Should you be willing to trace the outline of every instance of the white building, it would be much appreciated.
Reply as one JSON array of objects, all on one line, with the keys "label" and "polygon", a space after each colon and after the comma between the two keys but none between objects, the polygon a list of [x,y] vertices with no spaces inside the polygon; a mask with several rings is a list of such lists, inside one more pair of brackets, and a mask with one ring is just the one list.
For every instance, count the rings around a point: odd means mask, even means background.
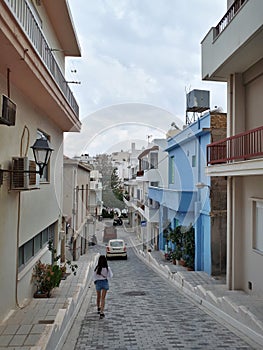
[{"label": "white building", "polygon": [[202,78],[206,80],[227,82],[227,134],[228,138],[208,146],[207,171],[208,176],[222,176],[227,177],[227,282],[229,289],[242,290],[255,295],[263,296],[263,236],[262,232],[263,218],[263,127],[261,107],[263,88],[263,52],[262,48],[263,26],[263,2],[259,0],[246,0],[241,1],[227,1],[227,12],[215,28],[211,28],[202,42]]},{"label": "white building", "polygon": [[159,232],[158,227],[159,219],[158,204],[148,198],[149,186],[154,186],[167,187],[168,179],[168,158],[166,152],[164,151],[167,145],[167,139],[155,139],[145,150],[140,153],[138,157],[139,163],[139,169],[135,179],[131,179],[127,182],[125,184],[128,195],[123,199],[129,209],[128,214],[129,223],[134,228],[144,245],[146,249],[152,249],[157,247],[157,243]]},{"label": "white building", "polygon": [[63,214],[67,223],[66,238],[66,243],[69,248],[66,252],[66,258],[70,260],[78,260],[79,256],[87,252],[87,245],[89,237],[89,229],[93,232],[95,229],[88,227],[88,223],[95,225],[95,219],[91,216],[89,208],[90,202],[90,191],[91,183],[90,178],[91,168],[87,165],[72,159],[65,157],[64,156],[63,178]]},{"label": "white building", "polygon": [[[31,299],[36,288],[31,284],[32,268],[39,259],[44,262],[51,262],[51,255],[47,247],[48,240],[52,239],[59,254],[61,250],[60,232],[64,232],[64,224],[62,219],[63,147],[63,131],[80,131],[80,126],[78,106],[70,89],[65,81],[65,56],[80,56],[80,50],[68,6],[66,1],[18,1],[0,0],[0,101],[8,101],[9,114],[0,113],[1,122],[0,127],[0,163],[2,170],[0,174],[0,198],[1,206],[0,229],[0,295],[0,319],[4,319],[12,309],[23,304],[25,299]],[[22,158],[20,171],[36,168],[33,161],[33,154],[30,147],[41,135],[46,137],[54,150],[42,178],[33,173],[10,172],[6,171],[12,169],[12,157]],[[21,181],[15,183],[16,190],[10,190],[10,178]],[[16,104],[16,113],[13,111]],[[5,124],[15,124],[10,126]]]},{"label": "white building", "polygon": [[111,154],[111,158],[112,164],[114,168],[117,168],[117,174],[120,180],[123,182],[123,181],[128,179],[129,168],[128,168],[130,161],[130,154],[128,151],[124,151],[122,150],[118,152],[114,152]]},{"label": "white building", "polygon": [[90,174],[90,195],[89,210],[91,214],[97,218],[102,214],[103,203],[102,198],[102,177],[101,173],[97,170],[92,170]]}]

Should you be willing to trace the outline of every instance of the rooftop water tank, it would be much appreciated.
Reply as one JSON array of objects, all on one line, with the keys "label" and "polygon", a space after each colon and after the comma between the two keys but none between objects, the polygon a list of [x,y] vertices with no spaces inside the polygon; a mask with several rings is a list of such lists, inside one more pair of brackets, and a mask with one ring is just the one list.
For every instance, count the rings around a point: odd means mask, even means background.
[{"label": "rooftop water tank", "polygon": [[186,111],[189,112],[196,112],[200,113],[210,109],[210,100],[209,102],[210,96],[210,92],[205,90],[196,90],[196,89],[189,92],[186,97],[186,103],[187,107]]}]

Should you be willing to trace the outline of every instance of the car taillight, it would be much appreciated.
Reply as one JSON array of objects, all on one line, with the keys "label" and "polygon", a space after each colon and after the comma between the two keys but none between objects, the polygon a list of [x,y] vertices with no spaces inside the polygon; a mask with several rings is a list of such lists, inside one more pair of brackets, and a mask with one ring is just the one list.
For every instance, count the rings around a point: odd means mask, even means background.
[{"label": "car taillight", "polygon": [[107,245],[106,250],[108,253],[110,250],[110,249]]},{"label": "car taillight", "polygon": [[124,251],[126,251],[126,246],[124,246]]}]

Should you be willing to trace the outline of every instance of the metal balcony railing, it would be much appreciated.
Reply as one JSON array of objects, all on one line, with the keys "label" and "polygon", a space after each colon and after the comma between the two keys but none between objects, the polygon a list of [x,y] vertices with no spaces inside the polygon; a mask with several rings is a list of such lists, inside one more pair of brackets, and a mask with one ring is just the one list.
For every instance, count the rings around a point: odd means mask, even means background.
[{"label": "metal balcony railing", "polygon": [[214,41],[219,35],[229,24],[235,16],[240,9],[248,0],[236,0],[228,10],[224,16],[215,28],[214,35]]},{"label": "metal balcony railing", "polygon": [[217,164],[231,162],[238,160],[247,160],[255,158],[263,157],[263,125],[261,127],[233,136],[227,138],[211,144],[207,145],[207,165]]},{"label": "metal balcony railing", "polygon": [[145,176],[144,175],[144,170],[141,170],[137,171],[137,177]]},{"label": "metal balcony railing", "polygon": [[74,97],[72,92],[69,87],[61,70],[55,59],[51,49],[48,44],[40,27],[39,26],[35,17],[29,6],[25,0],[4,0],[6,4],[9,8],[33,45],[47,68],[53,77],[58,86],[64,95],[69,104],[77,117],[79,117],[79,107]]}]

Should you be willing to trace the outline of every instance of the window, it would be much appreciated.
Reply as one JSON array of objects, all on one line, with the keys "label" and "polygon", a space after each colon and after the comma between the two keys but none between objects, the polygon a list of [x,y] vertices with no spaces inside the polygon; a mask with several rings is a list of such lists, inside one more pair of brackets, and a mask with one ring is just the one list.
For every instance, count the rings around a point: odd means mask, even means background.
[{"label": "window", "polygon": [[252,203],[253,203],[253,249],[263,253],[263,200],[260,200],[254,199]]},{"label": "window", "polygon": [[42,238],[42,245],[44,242],[48,242],[48,228],[46,229],[41,232]]},{"label": "window", "polygon": [[156,152],[151,152],[150,155],[150,168],[153,169],[157,169],[158,167],[158,153]]},{"label": "window", "polygon": [[42,245],[42,238],[40,234],[38,234],[38,235],[34,237],[34,252],[36,253],[41,249]]},{"label": "window", "polygon": [[148,170],[149,168],[149,163],[147,159],[142,159],[141,162],[141,170]]},{"label": "window", "polygon": [[196,155],[193,155],[192,158],[192,167],[196,167]]},{"label": "window", "polygon": [[30,240],[28,241],[20,247],[19,248],[19,269],[21,270],[30,260],[32,258],[43,248],[46,247],[49,240],[54,240],[55,228],[55,223],[50,226],[42,231]]},{"label": "window", "polygon": [[171,156],[169,159],[169,183],[172,184],[174,183],[175,179],[175,163],[174,156]]},{"label": "window", "polygon": [[34,255],[33,244],[33,240],[31,240],[27,242],[24,246],[24,259],[25,263],[30,260],[30,258]]}]

